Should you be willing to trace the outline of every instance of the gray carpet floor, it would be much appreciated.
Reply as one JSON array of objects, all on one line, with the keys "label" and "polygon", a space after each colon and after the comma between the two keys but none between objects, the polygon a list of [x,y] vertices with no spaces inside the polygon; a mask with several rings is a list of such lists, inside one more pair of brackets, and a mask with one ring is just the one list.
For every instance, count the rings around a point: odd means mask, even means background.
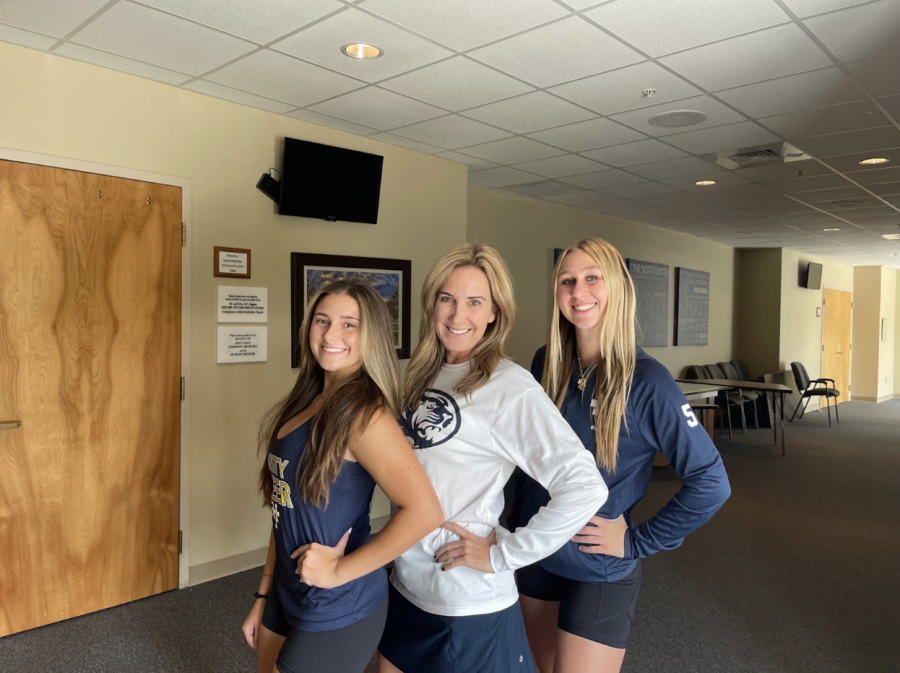
[{"label": "gray carpet floor", "polygon": [[[732,482],[733,497],[710,523],[688,539],[680,549],[645,560],[635,628],[623,670],[629,673],[832,673],[900,671],[900,403],[875,404],[848,401],[840,407],[842,423],[829,428],[824,413],[812,413],[788,426],[786,458],[772,444],[771,430],[750,431],[731,440],[717,440]],[[249,673],[255,670],[255,659],[239,631],[260,573],[256,570],[0,639],[1,673]],[[647,495],[636,511],[636,520],[644,519],[666,502],[679,487],[671,468],[657,469]]]}]

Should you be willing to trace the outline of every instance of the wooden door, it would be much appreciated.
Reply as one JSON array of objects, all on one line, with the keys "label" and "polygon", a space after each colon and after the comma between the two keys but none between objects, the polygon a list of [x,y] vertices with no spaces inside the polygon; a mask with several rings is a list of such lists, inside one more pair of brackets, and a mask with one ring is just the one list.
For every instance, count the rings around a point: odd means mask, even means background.
[{"label": "wooden door", "polygon": [[834,379],[836,388],[842,393],[835,401],[839,403],[846,402],[850,397],[850,370],[852,293],[838,290],[823,289],[823,330],[822,377]]},{"label": "wooden door", "polygon": [[21,427],[0,431],[0,636],[120,604],[177,587],[180,438],[181,271],[181,188],[0,160],[0,419],[21,420]]}]

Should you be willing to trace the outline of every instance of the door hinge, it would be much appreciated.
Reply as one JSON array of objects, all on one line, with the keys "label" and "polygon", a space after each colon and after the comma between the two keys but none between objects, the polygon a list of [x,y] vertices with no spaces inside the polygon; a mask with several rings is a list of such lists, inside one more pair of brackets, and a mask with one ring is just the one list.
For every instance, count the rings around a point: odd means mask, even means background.
[{"label": "door hinge", "polygon": [[178,534],[178,552],[180,555],[183,551],[183,531],[179,529]]},{"label": "door hinge", "polygon": [[185,400],[185,378],[181,376],[180,383],[180,400],[183,401]]},{"label": "door hinge", "polygon": [[822,344],[822,352],[824,352],[824,344]]},{"label": "door hinge", "polygon": [[182,236],[181,243],[183,247],[186,246],[186,225],[183,221],[182,226]]}]

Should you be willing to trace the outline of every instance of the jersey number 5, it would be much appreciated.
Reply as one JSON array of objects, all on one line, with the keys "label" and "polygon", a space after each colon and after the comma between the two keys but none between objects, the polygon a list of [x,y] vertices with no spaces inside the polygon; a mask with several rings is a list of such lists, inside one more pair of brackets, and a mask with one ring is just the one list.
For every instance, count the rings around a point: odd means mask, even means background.
[{"label": "jersey number 5", "polygon": [[692,428],[697,426],[699,424],[697,419],[689,404],[682,405],[682,411],[685,416],[688,420],[687,421],[688,426]]}]

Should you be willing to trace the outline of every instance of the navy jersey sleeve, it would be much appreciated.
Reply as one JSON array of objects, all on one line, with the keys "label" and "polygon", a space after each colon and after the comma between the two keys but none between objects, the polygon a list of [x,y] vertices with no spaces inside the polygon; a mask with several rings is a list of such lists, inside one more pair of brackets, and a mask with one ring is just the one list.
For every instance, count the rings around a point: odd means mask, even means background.
[{"label": "navy jersey sleeve", "polygon": [[632,558],[643,558],[662,550],[669,550],[679,547],[686,536],[711,518],[730,496],[730,485],[719,453],[703,426],[695,416],[683,394],[667,370],[655,361],[638,362],[640,370],[636,372],[632,393],[637,429],[648,444],[663,452],[682,481],[682,487],[669,503],[648,520],[627,533],[625,542],[626,556],[630,551]]},{"label": "navy jersey sleeve", "polygon": [[542,379],[546,350],[546,346],[543,346],[537,350],[532,361],[530,370],[532,375],[539,384],[542,383]]}]

